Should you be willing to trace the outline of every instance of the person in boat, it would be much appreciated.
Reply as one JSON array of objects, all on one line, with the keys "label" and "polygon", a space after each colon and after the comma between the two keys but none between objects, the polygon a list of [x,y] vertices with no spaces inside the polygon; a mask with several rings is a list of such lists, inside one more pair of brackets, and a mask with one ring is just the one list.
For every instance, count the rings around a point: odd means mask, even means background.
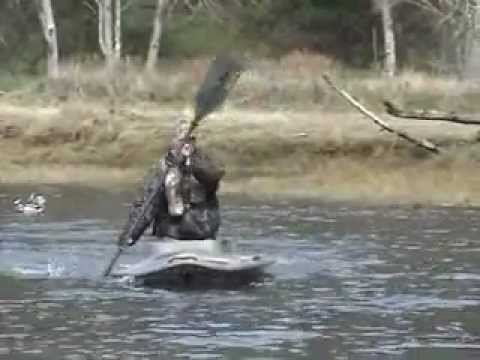
[{"label": "person in boat", "polygon": [[131,204],[128,220],[119,238],[119,246],[134,245],[150,225],[154,236],[161,238],[166,237],[181,240],[198,240],[215,239],[220,225],[220,214],[217,193],[220,182],[225,173],[223,165],[213,161],[207,154],[198,147],[192,132],[204,118],[222,104],[244,68],[241,62],[229,56],[221,55],[213,61],[196,95],[195,102],[195,113],[192,122],[182,120],[177,128],[177,132],[166,153],[150,176],[147,176],[140,196]]},{"label": "person in boat", "polygon": [[[146,177],[141,195],[132,204],[129,211],[129,218],[119,239],[120,245],[133,246],[150,226],[152,226],[152,234],[159,238],[171,238],[181,240],[198,240],[215,239],[220,226],[220,214],[217,193],[221,180],[225,173],[223,165],[215,161],[196,145],[196,139],[192,136],[187,139],[177,136],[170,146],[165,156],[160,161],[157,168],[153,170],[151,174]],[[143,209],[148,201],[148,210]],[[179,133],[183,130],[181,124]],[[150,199],[153,194],[154,198]]]}]

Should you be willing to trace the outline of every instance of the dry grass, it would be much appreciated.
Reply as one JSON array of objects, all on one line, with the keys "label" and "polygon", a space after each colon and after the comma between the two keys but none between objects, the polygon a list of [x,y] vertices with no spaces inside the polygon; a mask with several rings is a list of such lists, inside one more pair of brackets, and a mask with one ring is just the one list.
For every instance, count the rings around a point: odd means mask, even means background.
[{"label": "dry grass", "polygon": [[[386,133],[381,133],[369,121],[354,113],[347,113],[247,111],[227,107],[204,122],[198,134],[199,143],[212,151],[215,156],[226,163],[228,172],[222,191],[231,192],[262,193],[328,197],[376,201],[480,203],[480,188],[476,172],[478,147],[475,143],[476,132],[468,127],[408,122],[403,121],[396,125],[416,134],[439,140],[451,147],[446,154],[436,158]],[[17,116],[14,107],[0,104],[0,122],[19,125],[18,136],[0,140],[0,160],[2,167],[0,183],[57,183],[74,182],[98,186],[125,185],[139,181],[148,166],[162,155],[179,116],[189,116],[189,109],[163,109],[152,105],[133,110],[128,107],[118,107],[112,114],[108,108],[75,102],[58,107],[38,108],[19,108]]]},{"label": "dry grass", "polygon": [[[418,136],[425,137],[449,147],[446,153],[435,158],[378,129],[366,119],[354,112],[322,83],[321,75],[328,71],[344,87],[366,104],[378,111],[382,97],[394,99],[397,103],[424,106],[435,105],[444,109],[453,108],[466,111],[478,111],[479,102],[473,100],[479,91],[477,85],[448,78],[438,78],[406,71],[393,80],[343,69],[327,58],[301,53],[294,53],[278,61],[262,60],[252,62],[248,72],[243,75],[224,109],[208,118],[198,133],[199,142],[226,163],[228,172],[222,191],[231,192],[263,193],[331,197],[374,201],[480,203],[480,189],[477,171],[480,153],[476,128],[456,125],[388,119],[393,124]],[[198,59],[172,64],[162,64],[157,73],[145,74],[135,64],[127,63],[113,76],[97,65],[65,64],[62,80],[52,86],[50,93],[20,92],[0,98],[0,182],[40,182],[53,183],[76,182],[100,186],[112,184],[130,184],[139,180],[149,165],[161,156],[180,117],[192,115],[188,104],[208,64],[207,59]]]},{"label": "dry grass", "polygon": [[[245,59],[248,71],[242,76],[229,101],[236,107],[242,107],[250,109],[297,110],[349,111],[348,106],[325,85],[321,75],[326,72],[341,85],[357,97],[377,110],[381,110],[381,102],[383,98],[393,99],[401,105],[410,105],[480,112],[480,104],[476,100],[480,94],[480,85],[474,82],[462,81],[452,77],[439,77],[406,69],[393,80],[384,78],[376,72],[355,70],[343,67],[331,59],[318,54],[313,54],[297,51],[277,60],[269,59]],[[211,59],[205,58],[161,62],[156,71],[145,73],[141,64],[134,60],[127,60],[112,71],[107,71],[104,66],[95,61],[82,63],[72,62],[63,64],[60,79],[49,87],[49,91],[42,92],[42,86],[28,86],[24,91],[16,91],[2,95],[21,103],[36,104],[78,100],[108,104],[120,103],[124,104],[153,103],[171,106],[183,106],[190,101]],[[33,84],[40,84],[37,79]]]},{"label": "dry grass", "polygon": [[225,182],[224,191],[231,192],[240,192],[250,194],[269,194],[275,196],[279,194],[307,198],[318,197],[331,200],[345,200],[372,203],[399,203],[456,205],[467,206],[480,204],[480,186],[478,182],[479,171],[471,169],[472,163],[453,162],[447,169],[441,169],[430,163],[416,164],[397,168],[370,161],[354,161],[350,158],[322,161],[324,168],[296,177],[284,177],[280,178],[264,177],[253,177],[240,181]]}]

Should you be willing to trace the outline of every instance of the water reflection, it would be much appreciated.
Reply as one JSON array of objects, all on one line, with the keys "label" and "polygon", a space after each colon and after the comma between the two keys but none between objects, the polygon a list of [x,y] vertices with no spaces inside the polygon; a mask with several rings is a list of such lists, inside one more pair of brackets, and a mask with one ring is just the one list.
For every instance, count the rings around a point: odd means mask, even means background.
[{"label": "water reflection", "polygon": [[[123,205],[130,195],[77,189],[51,188],[56,197],[51,198],[45,216],[26,218],[12,213],[8,197],[0,198],[0,327],[0,358],[11,359],[198,359],[427,359],[480,359],[480,266],[478,259],[480,249],[479,230],[474,221],[480,213],[477,209],[388,207],[365,207],[341,204],[325,204],[264,201],[261,206],[251,200],[224,198],[225,212],[221,237],[235,241],[240,251],[273,255],[278,261],[271,269],[274,278],[254,287],[237,291],[171,292],[158,289],[135,288],[125,283],[105,282],[99,276],[109,253],[113,253],[115,236],[126,210]],[[131,264],[149,254],[153,246],[148,240],[140,243],[121,260]],[[17,188],[7,192],[13,196]]]}]

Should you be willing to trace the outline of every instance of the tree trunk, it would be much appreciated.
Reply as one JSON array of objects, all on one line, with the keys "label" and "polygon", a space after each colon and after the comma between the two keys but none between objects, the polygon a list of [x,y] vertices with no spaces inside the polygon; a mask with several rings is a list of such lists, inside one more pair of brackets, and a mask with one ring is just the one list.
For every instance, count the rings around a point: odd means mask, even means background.
[{"label": "tree trunk", "polygon": [[39,12],[39,16],[47,46],[47,58],[48,77],[52,79],[58,78],[59,74],[58,47],[56,27],[52,9],[51,0],[37,0],[37,3]]},{"label": "tree trunk", "polygon": [[121,57],[122,45],[122,35],[121,30],[122,32],[121,19],[122,14],[121,16],[122,11],[121,4],[121,0],[115,0],[115,20],[114,43],[114,55],[116,62],[120,61]]},{"label": "tree trunk", "polygon": [[150,44],[147,57],[146,68],[148,70],[153,70],[157,62],[158,54],[160,46],[163,26],[164,11],[168,0],[157,0],[157,4],[153,23],[153,27]]},{"label": "tree trunk", "polygon": [[112,28],[113,24],[112,9],[112,0],[103,0],[104,4],[104,35],[105,39],[104,39],[107,51],[107,64],[111,66],[113,63],[113,45]]},{"label": "tree trunk", "polygon": [[449,29],[447,26],[443,26],[440,30],[441,31],[440,36],[440,45],[441,47],[440,52],[440,56],[439,69],[442,74],[448,73],[450,69],[449,68],[451,63],[450,60],[451,49],[450,48],[450,40]]},{"label": "tree trunk", "polygon": [[379,65],[378,48],[378,33],[376,25],[372,26],[372,49],[373,59],[373,63],[376,69],[377,69]]},{"label": "tree trunk", "polygon": [[103,0],[96,0],[97,5],[98,9],[98,36],[99,46],[101,51],[106,59],[108,55],[108,51],[106,47],[105,41],[105,37],[104,33],[105,31],[105,27],[104,23],[105,17],[104,13],[105,13],[104,3]]},{"label": "tree trunk", "polygon": [[113,33],[114,29],[113,28],[112,3],[112,0],[96,0],[98,8],[98,33],[99,43],[100,49],[106,60],[108,67],[111,67],[114,63]]},{"label": "tree trunk", "polygon": [[385,54],[384,63],[384,71],[387,76],[392,77],[396,74],[396,47],[395,40],[394,25],[392,15],[392,8],[393,6],[391,0],[384,0],[380,2],[381,9],[382,21],[383,25],[384,39],[384,50]]},{"label": "tree trunk", "polygon": [[468,78],[478,80],[480,77],[480,40],[478,35],[480,28],[480,14],[479,5],[477,1],[476,6],[472,6],[471,11],[471,22],[469,30],[469,46],[468,57],[466,61],[465,68],[465,74]]}]

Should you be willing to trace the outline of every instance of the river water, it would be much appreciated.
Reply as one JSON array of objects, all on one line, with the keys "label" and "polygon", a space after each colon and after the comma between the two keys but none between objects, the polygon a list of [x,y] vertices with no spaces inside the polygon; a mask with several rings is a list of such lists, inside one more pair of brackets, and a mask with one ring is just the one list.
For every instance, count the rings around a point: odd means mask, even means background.
[{"label": "river water", "polygon": [[[127,210],[125,204],[132,194],[66,187],[42,187],[48,197],[47,212],[42,216],[24,216],[13,213],[11,204],[12,196],[38,189],[2,187],[0,201],[0,359],[67,359],[72,360],[95,359],[408,359],[437,360],[448,359],[465,360],[480,359],[480,209],[443,207],[425,208],[406,206],[364,206],[357,204],[278,200],[223,198],[223,225],[220,237],[236,243],[238,251],[272,256],[277,261],[270,269],[271,277],[261,283],[237,290],[174,291],[137,287],[129,284],[102,280],[100,274],[116,248],[114,238]],[[147,239],[131,249],[122,259],[122,263],[135,263],[149,254],[156,245]]]}]

